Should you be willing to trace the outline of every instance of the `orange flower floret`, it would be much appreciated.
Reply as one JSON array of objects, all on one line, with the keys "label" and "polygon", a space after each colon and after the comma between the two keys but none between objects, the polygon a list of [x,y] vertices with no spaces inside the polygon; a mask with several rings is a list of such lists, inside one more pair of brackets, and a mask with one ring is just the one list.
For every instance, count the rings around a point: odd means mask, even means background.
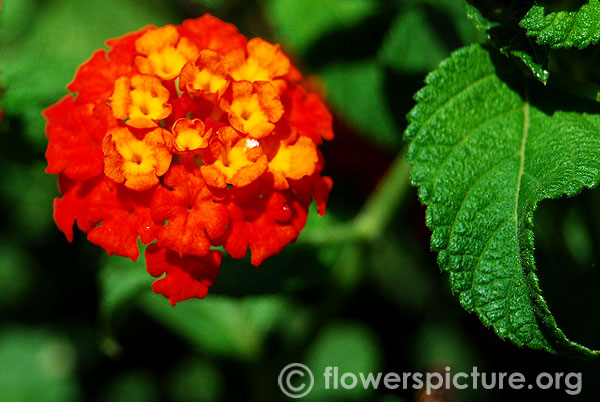
[{"label": "orange flower floret", "polygon": [[260,177],[267,170],[267,159],[263,152],[258,140],[251,138],[243,137],[231,127],[224,127],[218,130],[218,136],[211,143],[209,149],[210,152],[205,159],[206,164],[201,166],[201,171],[204,178],[208,184],[214,187],[220,187],[224,188],[227,184],[231,184],[237,187],[248,185]]},{"label": "orange flower floret", "polygon": [[148,189],[158,183],[158,177],[163,175],[169,168],[172,157],[164,142],[163,135],[163,129],[157,128],[146,134],[142,140],[135,137],[127,127],[118,127],[109,131],[103,142],[103,150],[105,155],[104,166],[104,171],[107,176],[118,183],[124,182],[125,186],[131,189],[139,191]]},{"label": "orange flower floret", "polygon": [[227,75],[227,62],[224,56],[217,52],[210,50],[202,50],[194,63],[189,63],[183,68],[180,78],[180,91],[186,91],[193,95],[205,96],[205,98],[218,100],[223,94],[227,88],[229,81]]},{"label": "orange flower floret", "polygon": [[212,129],[206,130],[205,125],[201,119],[195,119],[182,118],[177,120],[173,126],[172,133],[166,132],[166,137],[168,140],[167,145],[174,153],[181,153],[189,151],[194,151],[206,148],[209,143],[209,139],[212,134]]},{"label": "orange flower floret", "polygon": [[[271,44],[259,38],[249,40],[246,47],[247,57],[242,49],[228,55],[231,65],[229,72],[232,78],[238,81],[248,81],[252,82],[259,81],[271,81],[284,76],[290,71],[290,63],[289,58],[285,56],[278,45]],[[274,85],[279,88],[278,84]]]},{"label": "orange flower floret", "polygon": [[128,77],[120,77],[115,82],[113,94],[111,98],[111,103],[114,117],[123,121],[128,125],[135,128],[147,128],[156,127],[158,121],[165,118],[170,115],[172,109],[171,105],[167,102],[169,98],[169,91],[163,86],[158,78],[146,75],[136,75],[130,78]]},{"label": "orange flower floret", "polygon": [[297,180],[313,174],[317,165],[319,159],[315,143],[308,137],[300,136],[296,138],[295,142],[290,143],[288,139],[280,139],[279,136],[270,137],[263,141],[265,152],[269,156],[268,168],[274,177],[274,187],[280,189],[287,189],[289,186],[287,179]]},{"label": "orange flower floret", "polygon": [[164,80],[171,80],[177,77],[186,63],[195,59],[199,51],[197,47],[185,37],[180,39],[176,28],[171,25],[164,26],[166,27],[150,30],[136,40],[135,45],[137,51],[147,57],[137,56],[134,63],[142,74],[154,74]]},{"label": "orange flower floret", "polygon": [[273,130],[277,121],[279,121],[283,114],[283,106],[275,89],[269,82],[256,82],[252,83],[245,81],[232,83],[231,88],[231,102],[224,98],[221,101],[221,106],[229,115],[229,121],[232,126],[239,131],[257,139],[262,138],[270,134]]}]

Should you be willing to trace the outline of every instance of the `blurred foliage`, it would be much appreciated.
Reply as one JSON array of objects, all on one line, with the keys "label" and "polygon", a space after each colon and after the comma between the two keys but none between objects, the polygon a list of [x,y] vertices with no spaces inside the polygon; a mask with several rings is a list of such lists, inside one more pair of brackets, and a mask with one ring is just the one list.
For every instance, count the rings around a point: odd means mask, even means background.
[{"label": "blurred foliage", "polygon": [[[591,382],[600,372],[597,362],[572,361],[517,348],[498,339],[473,316],[461,310],[429,250],[429,234],[423,223],[424,212],[407,182],[405,165],[389,163],[402,151],[402,134],[414,92],[422,86],[424,76],[455,49],[482,38],[465,15],[465,2],[458,0],[102,0],[3,0],[0,15],[0,81],[1,85],[0,158],[4,174],[0,177],[1,235],[0,261],[0,401],[214,401],[229,400],[278,401],[284,398],[277,386],[278,371],[291,362],[303,362],[313,369],[317,383],[310,400],[408,401],[420,397],[413,389],[393,391],[323,391],[323,366],[338,365],[345,371],[428,371],[450,366],[455,370],[468,370],[473,366],[498,371],[520,371],[531,375],[543,371],[583,371],[584,391],[578,400],[597,400],[597,391]],[[244,34],[279,42],[316,89],[324,92],[335,115],[336,140],[325,146],[326,172],[336,180],[326,217],[318,218],[313,208],[300,239],[256,269],[247,262],[225,258],[216,286],[205,300],[183,302],[172,308],[164,298],[151,292],[152,279],[145,271],[143,257],[137,263],[118,257],[106,257],[79,232],[70,245],[52,223],[52,198],[57,195],[56,178],[43,173],[45,142],[41,110],[62,97],[78,66],[109,38],[151,24],[179,23],[207,12],[237,25]],[[599,347],[600,323],[587,316],[586,306],[596,306],[600,236],[599,192],[593,190],[576,199],[544,202],[536,214],[537,259],[545,295],[561,326],[577,340]],[[564,391],[506,391],[460,392],[453,399],[494,401],[562,397]],[[376,185],[390,165],[397,187],[382,196],[389,206],[372,201],[379,193]]]}]

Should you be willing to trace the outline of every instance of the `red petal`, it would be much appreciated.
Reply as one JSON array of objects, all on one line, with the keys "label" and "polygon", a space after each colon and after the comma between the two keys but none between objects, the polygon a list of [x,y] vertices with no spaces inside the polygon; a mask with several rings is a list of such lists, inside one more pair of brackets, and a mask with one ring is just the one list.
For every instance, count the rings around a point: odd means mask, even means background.
[{"label": "red petal", "polygon": [[145,254],[148,273],[154,277],[159,277],[166,272],[166,276],[153,283],[153,290],[157,293],[162,294],[169,299],[170,303],[174,306],[177,302],[192,298],[204,298],[208,292],[208,288],[212,286],[216,280],[223,254],[219,251],[213,250],[201,257],[188,255],[180,256],[175,252],[160,247],[155,243],[148,245]]},{"label": "red petal", "polygon": [[287,119],[293,130],[304,136],[308,136],[319,146],[322,142],[322,138],[326,140],[332,140],[334,136],[333,128],[332,124],[333,120],[332,116],[318,95],[314,93],[306,93],[298,84],[290,88],[282,97],[282,101],[285,107]]},{"label": "red petal", "polygon": [[243,258],[249,246],[251,250],[251,263],[255,266],[260,265],[264,259],[279,253],[285,245],[297,238],[299,232],[296,228],[294,222],[296,208],[286,198],[282,192],[270,190],[269,192],[257,191],[251,196],[241,193],[247,189],[234,189],[234,196],[228,204],[231,222],[224,245],[225,249],[234,258]]},{"label": "red petal", "polygon": [[88,233],[88,239],[93,243],[102,247],[110,255],[114,254],[124,256],[136,261],[139,254],[137,239],[139,235],[144,244],[154,241],[160,226],[155,224],[151,219],[149,206],[153,190],[143,191],[133,191],[115,183],[111,180],[106,179],[92,191],[87,198],[87,208],[88,218],[91,222],[100,223]]},{"label": "red petal", "polygon": [[171,167],[164,180],[165,185],[157,189],[152,200],[151,207],[152,218],[159,224],[169,221],[158,234],[158,245],[176,251],[180,254],[205,255],[210,249],[211,241],[222,236],[228,223],[227,207],[219,201],[220,197],[216,189],[209,188],[202,177],[198,168],[192,171],[181,165]]},{"label": "red petal", "polygon": [[322,176],[316,171],[313,175],[305,177],[299,180],[289,180],[291,188],[295,197],[302,205],[306,210],[314,197],[315,202],[316,202],[318,213],[322,217],[325,213],[330,192],[333,185],[333,181],[330,177]]},{"label": "red petal", "polygon": [[48,162],[47,173],[55,174],[62,173],[75,180],[87,180],[103,172],[103,161],[104,157],[101,145],[103,137],[110,126],[116,123],[107,105],[99,105],[95,107],[91,104],[79,104],[74,101],[72,96],[66,96],[57,103],[48,108],[43,113],[48,121],[46,132],[49,142],[45,155]]},{"label": "red petal", "polygon": [[224,53],[230,52],[235,49],[246,49],[247,38],[240,34],[234,25],[226,23],[211,15],[206,14],[199,18],[186,20],[179,29],[181,35],[186,36],[195,42],[199,49],[208,49]]},{"label": "red petal", "polygon": [[94,223],[90,222],[87,218],[85,199],[89,193],[99,182],[99,178],[95,178],[87,181],[73,181],[61,174],[59,177],[59,188],[64,197],[55,199],[53,205],[53,216],[58,228],[64,233],[70,243],[73,238],[73,226],[76,220],[81,231],[86,233],[94,227]]}]

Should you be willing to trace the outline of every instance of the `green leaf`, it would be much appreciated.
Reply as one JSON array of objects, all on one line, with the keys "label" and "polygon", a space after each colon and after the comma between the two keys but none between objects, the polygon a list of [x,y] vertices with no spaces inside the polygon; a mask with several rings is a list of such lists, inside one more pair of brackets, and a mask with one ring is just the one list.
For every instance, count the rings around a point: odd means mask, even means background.
[{"label": "green leaf", "polygon": [[473,4],[467,4],[467,15],[478,29],[486,34],[490,40],[499,50],[502,54],[520,61],[527,67],[540,82],[546,84],[550,76],[550,72],[548,69],[548,48],[537,46],[522,33],[518,25],[518,12],[514,10],[514,6],[494,3],[494,7],[486,7],[478,1],[471,0]]},{"label": "green leaf", "polygon": [[387,65],[399,71],[406,72],[427,72],[435,68],[447,55],[451,49],[447,49],[446,45],[437,35],[435,27],[430,24],[423,8],[414,7],[398,14],[378,53],[378,58]]},{"label": "green leaf", "polygon": [[398,129],[390,114],[390,109],[385,96],[385,72],[379,64],[373,61],[362,61],[353,63],[335,64],[324,67],[320,72],[321,77],[325,80],[327,87],[328,100],[332,103],[334,110],[352,126],[381,146],[399,148],[401,141],[401,137]]},{"label": "green leaf", "polygon": [[108,320],[122,307],[135,302],[135,298],[142,294],[151,292],[151,285],[154,280],[147,272],[145,266],[145,256],[144,258],[145,246],[140,244],[140,255],[138,260],[134,262],[127,258],[118,256],[111,256],[105,257],[105,262],[103,267],[99,273],[99,282],[101,291],[100,310],[100,314],[103,319]]},{"label": "green leaf", "polygon": [[153,318],[184,338],[200,350],[209,353],[246,360],[251,360],[259,357],[266,337],[276,326],[289,309],[285,300],[277,296],[257,296],[244,299],[235,299],[217,295],[210,295],[202,300],[189,300],[172,307],[163,296],[154,294],[146,294],[140,300],[140,307]]},{"label": "green leaf", "polygon": [[350,28],[373,14],[378,9],[375,1],[367,0],[268,0],[265,6],[265,10],[278,38],[280,38],[296,52],[302,54],[306,52],[315,41],[327,33],[340,28]]},{"label": "green leaf", "polygon": [[[447,45],[455,39],[459,40],[464,44],[468,44],[479,41],[483,38],[480,33],[473,25],[465,15],[466,11],[466,3],[462,1],[450,0],[396,0],[400,9],[400,13],[409,12],[415,9],[425,12],[427,19],[427,23],[437,29],[440,37],[435,39],[440,40]],[[418,40],[417,35],[413,34],[405,40]],[[455,34],[457,38],[448,37]]]},{"label": "green leaf", "polygon": [[[451,286],[465,309],[476,313],[484,324],[492,327],[500,337],[509,339],[516,344],[558,353],[588,356],[598,354],[569,340],[557,326],[541,293],[535,272],[533,234],[533,211],[542,199],[578,194],[585,187],[595,187],[600,179],[600,117],[597,105],[581,105],[562,94],[553,94],[538,85],[528,91],[529,83],[502,58],[478,45],[458,50],[427,78],[427,86],[416,94],[418,104],[408,116],[411,122],[406,132],[409,148],[409,162],[413,165],[412,182],[419,187],[420,200],[427,205],[426,222],[433,232],[431,242],[432,248],[439,253],[438,261],[441,268],[450,273]],[[594,108],[594,114],[576,112],[578,106]],[[550,99],[561,99],[569,109],[550,103]]]},{"label": "green leaf", "polygon": [[536,37],[537,43],[543,45],[549,45],[553,48],[567,48],[576,47],[580,49],[596,43],[600,40],[600,2],[596,0],[590,0],[583,4],[581,0],[568,0],[550,4],[535,4],[520,22],[521,27],[526,28],[528,36]]}]

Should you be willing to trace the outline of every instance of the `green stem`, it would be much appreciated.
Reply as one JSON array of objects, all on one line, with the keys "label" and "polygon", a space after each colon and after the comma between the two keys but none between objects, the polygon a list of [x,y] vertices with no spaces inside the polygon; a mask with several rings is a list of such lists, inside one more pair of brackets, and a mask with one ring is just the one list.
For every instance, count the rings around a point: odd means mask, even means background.
[{"label": "green stem", "polygon": [[406,160],[405,155],[402,151],[396,158],[377,186],[375,190],[356,217],[350,221],[315,229],[302,234],[298,242],[316,245],[347,242],[365,241],[369,242],[381,235],[390,221],[405,195],[410,185],[409,172],[410,168]]},{"label": "green stem", "polygon": [[354,224],[355,228],[359,233],[363,233],[365,238],[372,240],[381,234],[390,222],[401,201],[404,197],[410,186],[410,182],[409,175],[410,169],[403,151],[394,161],[378,185],[374,193],[367,201],[355,219]]}]

